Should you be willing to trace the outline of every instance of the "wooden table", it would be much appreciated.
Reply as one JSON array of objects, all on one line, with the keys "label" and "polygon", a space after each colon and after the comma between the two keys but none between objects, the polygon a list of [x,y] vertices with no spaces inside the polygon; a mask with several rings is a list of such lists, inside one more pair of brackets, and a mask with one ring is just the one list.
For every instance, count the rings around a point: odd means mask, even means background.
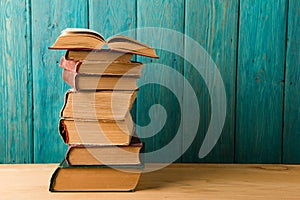
[{"label": "wooden table", "polygon": [[51,193],[48,191],[49,179],[58,164],[28,164],[24,165],[0,165],[0,200],[13,199],[28,199],[32,200],[39,199],[43,200],[54,199],[72,200],[81,199],[105,199],[112,200],[116,199],[120,200],[169,199],[173,200],[180,199],[243,199],[265,199],[269,200],[280,199],[300,199],[300,166],[292,165],[249,165],[217,164],[173,164],[159,171],[143,174],[138,185],[136,192],[124,192],[84,193],[80,192],[70,193]]}]

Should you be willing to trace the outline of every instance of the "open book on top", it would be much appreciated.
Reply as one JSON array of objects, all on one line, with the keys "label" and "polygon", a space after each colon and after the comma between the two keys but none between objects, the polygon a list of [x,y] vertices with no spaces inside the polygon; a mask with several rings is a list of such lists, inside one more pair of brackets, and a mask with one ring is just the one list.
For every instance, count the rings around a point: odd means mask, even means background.
[{"label": "open book on top", "polygon": [[93,50],[102,49],[106,44],[109,49],[123,52],[135,54],[149,57],[158,58],[156,54],[154,49],[147,45],[131,38],[126,36],[119,35],[113,36],[106,40],[104,39],[102,35],[95,31],[89,29],[79,28],[68,28],[63,30],[60,35],[55,42],[49,49],[64,49],[87,50]]}]

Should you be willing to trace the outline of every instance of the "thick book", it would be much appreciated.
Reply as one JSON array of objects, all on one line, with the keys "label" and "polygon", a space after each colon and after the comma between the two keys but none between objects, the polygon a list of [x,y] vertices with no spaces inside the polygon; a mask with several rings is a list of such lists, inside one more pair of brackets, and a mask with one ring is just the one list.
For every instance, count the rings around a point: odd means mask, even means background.
[{"label": "thick book", "polygon": [[65,95],[65,102],[61,110],[61,118],[86,119],[112,120],[115,121],[124,120],[128,112],[131,108],[133,103],[136,98],[136,91],[109,91],[87,92],[80,92],[72,90],[68,90]]},{"label": "thick book", "polygon": [[156,54],[154,49],[147,45],[139,41],[133,39],[129,37],[120,35],[113,36],[105,40],[101,34],[95,31],[90,29],[78,28],[68,28],[63,30],[60,35],[55,42],[49,49],[73,49],[77,50],[84,49],[90,50],[97,49],[102,49],[106,44],[109,49],[113,50],[145,56],[156,58],[159,58]]},{"label": "thick book", "polygon": [[70,60],[79,61],[85,60],[92,61],[106,61],[113,62],[111,61],[120,62],[124,62],[122,63],[131,62],[133,55],[134,54],[117,51],[106,49],[101,49],[99,50],[67,50],[65,54],[66,59]]},{"label": "thick book", "polygon": [[143,145],[141,141],[137,137],[133,137],[129,145],[117,145],[119,146],[113,145],[84,145],[80,144],[76,145],[69,145],[69,147],[65,157],[67,164],[71,166],[86,165],[112,165],[110,166],[117,165],[138,165],[142,164],[139,155],[139,153]]},{"label": "thick book", "polygon": [[107,61],[88,61],[90,60],[77,61],[68,59],[67,60],[65,56],[62,56],[60,62],[60,67],[69,71],[70,71],[81,74],[100,75],[113,75],[122,76],[120,75],[133,76],[140,77],[143,64],[139,62],[127,62],[113,61],[115,62]]},{"label": "thick book", "polygon": [[111,167],[103,165],[87,166],[84,165],[80,166],[69,166],[64,159],[53,174],[50,181],[49,191],[54,192],[76,192],[111,191],[134,191],[138,183],[143,167],[142,165],[123,165]]},{"label": "thick book", "polygon": [[138,75],[134,76],[112,75],[106,75],[84,74],[78,73],[64,69],[62,73],[63,80],[70,86],[73,88],[78,91],[83,90],[91,90],[95,91],[104,90],[124,90],[122,91],[137,90],[138,88],[137,83],[136,83],[139,77]]},{"label": "thick book", "polygon": [[63,140],[67,144],[73,144],[96,145],[109,145],[107,144],[115,145],[129,145],[132,136],[134,132],[134,125],[131,116],[130,112],[128,111],[123,120],[117,120],[119,121],[111,120],[101,120],[85,119],[61,118],[59,121],[59,132]]}]

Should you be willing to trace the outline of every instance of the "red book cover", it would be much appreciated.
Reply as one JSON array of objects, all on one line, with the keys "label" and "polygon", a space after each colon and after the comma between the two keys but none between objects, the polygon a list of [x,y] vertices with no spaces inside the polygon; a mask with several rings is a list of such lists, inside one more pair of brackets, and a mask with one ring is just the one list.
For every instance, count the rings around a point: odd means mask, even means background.
[{"label": "red book cover", "polygon": [[78,70],[80,66],[83,63],[79,61],[69,60],[66,59],[65,56],[62,56],[60,60],[60,65],[59,65],[60,67],[73,72],[78,72]]}]

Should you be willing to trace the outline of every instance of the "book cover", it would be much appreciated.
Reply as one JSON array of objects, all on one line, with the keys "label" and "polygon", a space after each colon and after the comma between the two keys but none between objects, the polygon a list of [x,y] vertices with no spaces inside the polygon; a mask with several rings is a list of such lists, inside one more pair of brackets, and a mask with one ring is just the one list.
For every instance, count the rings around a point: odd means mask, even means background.
[{"label": "book cover", "polygon": [[120,165],[138,165],[142,164],[140,157],[140,152],[143,146],[143,144],[137,136],[133,136],[129,145],[87,145],[79,144],[69,145],[68,151],[67,151],[65,159],[67,164],[71,166],[90,165],[107,165],[111,166]]},{"label": "book cover", "polygon": [[51,177],[50,182],[49,191],[54,192],[86,192],[109,191],[134,191],[138,183],[141,173],[143,169],[143,165],[123,165],[111,167],[103,165],[93,166],[69,166],[64,159],[57,168]]},{"label": "book cover", "polygon": [[60,114],[61,118],[87,119],[91,119],[112,120],[116,121],[125,119],[128,112],[131,108],[136,98],[137,91],[111,91],[83,92],[71,90],[68,90],[65,95],[65,101]]},{"label": "book cover", "polygon": [[83,119],[65,118],[61,118],[59,121],[59,133],[63,140],[67,144],[73,144],[96,145],[106,145],[110,144],[115,145],[129,145],[131,138],[134,133],[134,124],[132,120],[129,110],[125,116],[124,120],[116,120],[118,121],[112,120]]}]

